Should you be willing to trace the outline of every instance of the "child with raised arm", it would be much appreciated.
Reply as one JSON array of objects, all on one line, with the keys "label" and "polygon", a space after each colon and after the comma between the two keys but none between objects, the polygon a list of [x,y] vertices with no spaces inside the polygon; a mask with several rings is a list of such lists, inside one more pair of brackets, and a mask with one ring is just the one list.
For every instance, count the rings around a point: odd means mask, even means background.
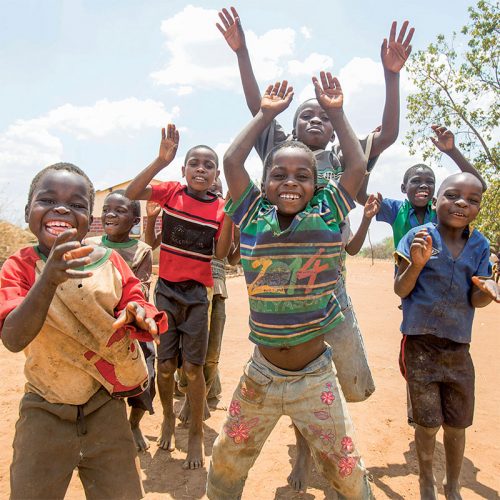
[{"label": "child with raised arm", "polygon": [[[141,209],[139,201],[132,201],[124,196],[124,190],[115,190],[106,196],[102,209],[101,221],[106,234],[86,239],[87,244],[99,245],[112,249],[122,257],[136,277],[140,280],[142,291],[147,301],[149,297],[152,269],[152,251],[150,246],[139,239],[130,237],[130,232],[132,228],[141,222]],[[146,411],[150,414],[154,414],[153,401],[156,393],[155,380],[155,366],[156,354],[153,342],[139,342],[147,365],[149,382],[148,387],[142,394],[128,398],[127,402],[131,408],[129,420],[137,449],[141,451],[147,450],[150,446],[148,441],[141,431],[140,423]]]},{"label": "child with raised arm", "polygon": [[[436,215],[433,205],[433,198],[435,190],[435,176],[433,170],[425,164],[415,164],[405,172],[401,186],[401,192],[408,197],[404,200],[399,200],[386,198],[382,199],[381,208],[375,219],[387,223],[392,226],[395,249],[403,236],[411,229],[419,225],[436,221]],[[436,135],[430,139],[436,147],[452,159],[462,172],[467,172],[477,177],[486,190],[486,184],[477,171],[461,153],[455,144],[454,134],[444,126],[432,125],[432,129]],[[362,204],[367,198],[365,182],[358,195],[359,200]]]},{"label": "child with raised arm", "polygon": [[36,246],[24,248],[6,260],[0,272],[0,328],[2,343],[12,352],[24,351],[26,358],[24,370],[27,380],[13,444],[14,453],[10,476],[12,499],[42,498],[63,499],[73,472],[76,467],[88,499],[115,498],[140,499],[143,495],[134,442],[122,397],[139,395],[147,387],[148,375],[145,361],[137,340],[151,340],[167,329],[166,317],[145,300],[138,280],[120,256],[112,250],[80,243],[89,230],[95,189],[83,171],[70,163],[59,163],[43,169],[32,180],[25,212],[30,229],[39,242]]},{"label": "child with raised arm", "polygon": [[474,312],[476,307],[484,307],[493,300],[500,301],[498,285],[491,278],[491,266],[489,262],[489,242],[480,232],[469,227],[479,212],[483,187],[478,177],[468,173],[459,173],[446,178],[439,189],[436,205],[437,223],[430,223],[411,229],[400,241],[397,250],[398,270],[394,286],[395,291],[403,300],[403,314],[400,362],[401,371],[408,384],[415,424],[415,441],[419,467],[420,493],[422,499],[437,499],[437,494],[433,473],[433,458],[436,434],[443,426],[446,463],[445,497],[449,499],[460,499],[459,477],[464,454],[465,429],[472,424],[474,404],[474,370],[469,350]]},{"label": "child with raised arm", "polygon": [[220,500],[240,498],[248,472],[281,415],[288,415],[307,441],[319,470],[336,490],[347,498],[370,498],[370,490],[362,462],[354,444],[353,429],[344,398],[336,379],[330,347],[325,345],[324,336],[342,320],[342,312],[333,292],[338,276],[338,261],[341,244],[339,224],[354,205],[353,199],[364,177],[366,163],[360,146],[350,127],[342,108],[343,96],[339,82],[328,73],[321,73],[321,84],[313,79],[318,100],[327,114],[343,147],[346,167],[339,184],[331,183],[321,190],[316,189],[316,161],[311,149],[299,142],[284,142],[271,151],[265,160],[261,191],[251,181],[244,164],[257,138],[281,111],[289,107],[293,94],[286,81],[269,86],[262,99],[260,110],[229,147],[224,159],[224,171],[232,199],[228,202],[227,211],[240,228],[241,254],[250,303],[250,340],[257,345],[232,398],[225,423],[214,445],[207,486],[207,497]]},{"label": "child with raised arm", "polygon": [[203,441],[203,417],[205,413],[205,384],[203,372],[208,342],[208,306],[207,287],[212,287],[211,259],[215,249],[216,257],[223,258],[227,255],[231,242],[231,222],[224,223],[224,201],[209,191],[218,173],[218,159],[214,150],[208,146],[198,145],[188,150],[182,170],[187,185],[171,181],[152,186],[149,181],[174,160],[180,136],[174,125],[168,124],[167,131],[163,129],[158,157],[135,178],[126,189],[125,195],[132,200],[143,199],[157,202],[163,208],[162,233],[158,279],[155,294],[157,308],[167,312],[169,323],[168,333],[161,340],[158,350],[158,387],[163,410],[163,419],[159,447],[171,451],[175,448],[174,434],[175,416],[173,408],[174,375],[178,366],[179,346],[182,345],[182,364],[188,380],[186,403],[190,405],[191,417],[187,457],[182,467],[189,469],[201,468],[204,462]]}]

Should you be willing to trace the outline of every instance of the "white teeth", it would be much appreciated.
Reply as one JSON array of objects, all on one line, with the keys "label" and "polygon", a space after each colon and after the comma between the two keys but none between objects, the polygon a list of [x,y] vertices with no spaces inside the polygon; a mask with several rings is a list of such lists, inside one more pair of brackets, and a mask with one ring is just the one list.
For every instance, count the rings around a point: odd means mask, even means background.
[{"label": "white teeth", "polygon": [[64,221],[49,221],[51,222],[47,222],[46,225],[48,227],[58,227],[70,228],[74,227],[70,224]]},{"label": "white teeth", "polygon": [[284,194],[280,194],[280,198],[281,198],[289,200],[295,200],[300,198],[300,195],[291,193],[282,193]]}]

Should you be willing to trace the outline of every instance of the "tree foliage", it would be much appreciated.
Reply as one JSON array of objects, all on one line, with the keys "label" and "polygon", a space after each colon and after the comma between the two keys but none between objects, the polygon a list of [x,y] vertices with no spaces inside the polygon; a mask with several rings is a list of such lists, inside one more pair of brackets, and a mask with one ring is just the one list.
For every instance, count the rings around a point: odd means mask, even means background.
[{"label": "tree foliage", "polygon": [[420,50],[413,55],[408,66],[408,73],[417,90],[408,96],[407,100],[410,129],[406,135],[406,141],[412,154],[418,151],[423,154],[424,160],[434,163],[439,162],[441,154],[428,139],[430,126],[434,124],[445,125],[454,132],[458,146],[488,182],[489,188],[483,198],[483,207],[475,225],[492,240],[498,240],[500,236],[499,212],[500,208],[500,132],[499,128],[500,108],[499,96],[500,88],[498,69],[500,54],[499,38],[500,32],[500,3],[481,0],[473,7],[469,7],[469,21],[458,33],[454,33],[448,40],[442,34],[424,50]]}]

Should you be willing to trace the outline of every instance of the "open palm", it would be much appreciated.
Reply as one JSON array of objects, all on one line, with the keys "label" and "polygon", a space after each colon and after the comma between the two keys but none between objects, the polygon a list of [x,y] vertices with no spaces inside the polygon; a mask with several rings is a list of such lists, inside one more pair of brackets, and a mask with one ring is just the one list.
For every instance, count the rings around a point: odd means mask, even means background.
[{"label": "open palm", "polygon": [[231,7],[231,13],[225,8],[218,13],[223,25],[216,23],[217,27],[224,37],[229,46],[233,51],[238,52],[241,48],[245,46],[245,38],[238,13],[234,7]]},{"label": "open palm", "polygon": [[384,68],[394,73],[399,73],[409,56],[412,48],[410,43],[414,33],[414,28],[410,29],[405,39],[404,39],[409,22],[405,20],[396,40],[396,34],[397,24],[395,20],[392,24],[390,34],[389,41],[384,38],[381,49],[381,57]]},{"label": "open palm", "polygon": [[269,85],[264,94],[261,101],[261,110],[264,112],[271,112],[275,115],[279,114],[288,107],[293,98],[293,87],[288,86],[288,82],[285,80],[282,82],[277,82],[273,85]]},{"label": "open palm", "polygon": [[341,86],[338,79],[329,72],[322,72],[320,72],[321,85],[316,77],[312,78],[317,99],[323,109],[340,109],[343,105],[343,94]]}]

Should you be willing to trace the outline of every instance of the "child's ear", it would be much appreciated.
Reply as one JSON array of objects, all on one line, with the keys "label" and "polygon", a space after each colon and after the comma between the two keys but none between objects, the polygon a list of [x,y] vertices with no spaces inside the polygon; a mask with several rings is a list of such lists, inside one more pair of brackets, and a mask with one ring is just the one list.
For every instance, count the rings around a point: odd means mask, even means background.
[{"label": "child's ear", "polygon": [[436,210],[437,204],[437,200],[434,196],[432,199],[431,208],[434,210]]},{"label": "child's ear", "polygon": [[141,217],[137,216],[138,217],[134,217],[133,221],[133,225],[135,226],[140,223],[141,219]]},{"label": "child's ear", "polygon": [[185,175],[185,171],[186,167],[184,166],[182,166],[182,176],[184,179]]},{"label": "child's ear", "polygon": [[334,142],[336,137],[335,132],[333,132],[331,137],[330,142]]},{"label": "child's ear", "polygon": [[406,187],[404,183],[402,183],[401,186],[401,192],[405,194],[407,193]]},{"label": "child's ear", "polygon": [[25,222],[28,223],[29,223],[29,208],[28,204],[26,205],[25,206]]}]

